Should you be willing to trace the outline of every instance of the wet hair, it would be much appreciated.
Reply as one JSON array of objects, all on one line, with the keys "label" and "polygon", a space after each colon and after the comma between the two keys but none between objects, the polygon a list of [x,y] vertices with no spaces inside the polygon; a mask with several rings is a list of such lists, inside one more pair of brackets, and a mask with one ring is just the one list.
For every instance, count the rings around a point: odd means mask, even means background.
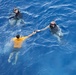
[{"label": "wet hair", "polygon": [[18,8],[14,8],[13,11],[15,12],[17,9],[19,14],[19,9]]},{"label": "wet hair", "polygon": [[56,26],[56,24],[51,24],[50,22],[50,25],[52,25]]},{"label": "wet hair", "polygon": [[15,11],[19,9],[17,8],[12,9]]},{"label": "wet hair", "polygon": [[[57,26],[56,24],[52,24],[50,22],[50,28],[52,29],[53,28]],[[53,25],[55,26],[53,27],[52,25]]]},{"label": "wet hair", "polygon": [[19,39],[20,37],[19,33],[17,36],[16,34],[16,38]]}]

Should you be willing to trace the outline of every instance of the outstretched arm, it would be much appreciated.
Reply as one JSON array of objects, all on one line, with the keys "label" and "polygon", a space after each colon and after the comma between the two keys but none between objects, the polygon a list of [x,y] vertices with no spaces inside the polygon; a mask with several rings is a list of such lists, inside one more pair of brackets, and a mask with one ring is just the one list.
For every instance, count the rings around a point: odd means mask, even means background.
[{"label": "outstretched arm", "polygon": [[36,35],[36,31],[33,32],[27,36],[28,38],[34,35],[35,33]]},{"label": "outstretched arm", "polygon": [[36,32],[40,32],[45,30],[49,28],[49,24],[48,26],[42,29],[38,30],[36,30]]}]

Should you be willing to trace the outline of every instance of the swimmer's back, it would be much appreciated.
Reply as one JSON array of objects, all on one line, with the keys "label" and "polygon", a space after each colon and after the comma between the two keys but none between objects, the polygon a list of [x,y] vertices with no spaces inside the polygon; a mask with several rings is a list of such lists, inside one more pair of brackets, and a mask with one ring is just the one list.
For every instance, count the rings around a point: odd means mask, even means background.
[{"label": "swimmer's back", "polygon": [[27,39],[29,37],[27,36],[23,37],[18,38],[20,39],[14,38],[12,39],[14,43],[14,48],[21,48],[22,46],[23,41]]}]

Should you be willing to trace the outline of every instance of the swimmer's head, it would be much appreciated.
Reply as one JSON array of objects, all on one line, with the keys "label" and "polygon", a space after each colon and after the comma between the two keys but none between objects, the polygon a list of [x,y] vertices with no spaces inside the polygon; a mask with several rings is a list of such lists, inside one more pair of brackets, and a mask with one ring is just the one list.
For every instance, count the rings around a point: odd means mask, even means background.
[{"label": "swimmer's head", "polygon": [[55,26],[56,24],[55,20],[54,22],[53,20],[50,24],[51,26]]},{"label": "swimmer's head", "polygon": [[20,35],[16,35],[16,38],[19,39],[20,37]]},{"label": "swimmer's head", "polygon": [[14,13],[16,13],[16,15],[19,11],[19,9],[18,8],[14,8]]}]

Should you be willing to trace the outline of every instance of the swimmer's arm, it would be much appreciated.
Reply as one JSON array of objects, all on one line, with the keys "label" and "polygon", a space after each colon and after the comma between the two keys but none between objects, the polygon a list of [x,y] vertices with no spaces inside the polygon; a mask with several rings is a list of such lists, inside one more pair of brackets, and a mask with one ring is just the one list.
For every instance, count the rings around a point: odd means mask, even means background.
[{"label": "swimmer's arm", "polygon": [[48,26],[42,29],[38,30],[35,31],[37,32],[43,31],[49,28],[49,24]]},{"label": "swimmer's arm", "polygon": [[33,32],[27,36],[22,37],[24,41],[26,39],[27,39],[37,33],[36,32],[35,30],[34,32]]},{"label": "swimmer's arm", "polygon": [[49,26],[46,27],[40,30],[43,31],[49,28]]},{"label": "swimmer's arm", "polygon": [[59,31],[61,31],[61,28],[57,25]]},{"label": "swimmer's arm", "polygon": [[11,17],[8,18],[11,19],[15,17],[13,16]]},{"label": "swimmer's arm", "polygon": [[15,40],[15,38],[13,38],[10,40],[11,42]]},{"label": "swimmer's arm", "polygon": [[10,14],[9,20],[10,19],[14,18],[15,14],[14,13]]},{"label": "swimmer's arm", "polygon": [[36,31],[33,32],[26,37],[28,38],[36,34]]}]

